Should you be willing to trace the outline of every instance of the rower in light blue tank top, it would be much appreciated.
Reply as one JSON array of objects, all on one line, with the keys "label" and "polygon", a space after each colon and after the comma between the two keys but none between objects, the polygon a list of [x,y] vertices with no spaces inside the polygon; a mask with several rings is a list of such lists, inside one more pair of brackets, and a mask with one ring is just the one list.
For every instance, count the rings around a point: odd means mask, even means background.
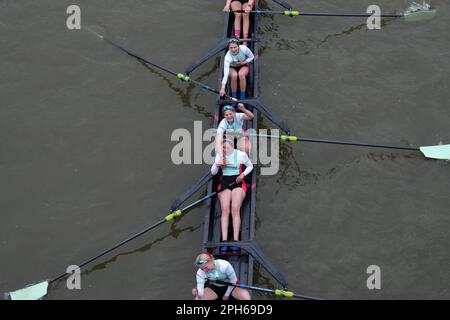
[{"label": "rower in light blue tank top", "polygon": [[232,154],[228,155],[226,155],[226,166],[222,168],[222,174],[225,176],[232,176],[239,175],[240,173],[240,163],[238,160],[238,153],[236,149],[235,149]]},{"label": "rower in light blue tank top", "polygon": [[[215,269],[209,272],[206,272],[206,273],[208,280],[212,281],[216,281],[217,280],[229,282],[230,279],[228,278],[227,274],[223,273],[220,269],[219,265],[218,264],[216,260],[215,263]],[[221,284],[215,283],[216,286],[225,286],[225,284]]]},{"label": "rower in light blue tank top", "polygon": [[245,61],[247,58],[246,54],[242,51],[244,50],[240,50],[237,55],[230,55],[231,57],[231,62],[232,60],[231,66],[233,66],[233,63],[236,62]]}]

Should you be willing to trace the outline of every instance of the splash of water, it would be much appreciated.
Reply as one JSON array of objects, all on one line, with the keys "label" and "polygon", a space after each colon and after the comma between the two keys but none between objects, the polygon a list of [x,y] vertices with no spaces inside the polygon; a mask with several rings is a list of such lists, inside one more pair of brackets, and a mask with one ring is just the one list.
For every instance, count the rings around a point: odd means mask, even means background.
[{"label": "splash of water", "polygon": [[432,6],[424,1],[423,0],[422,4],[415,2],[412,3],[405,12],[405,14],[410,14],[416,12],[422,11],[426,11],[430,10],[431,7]]}]

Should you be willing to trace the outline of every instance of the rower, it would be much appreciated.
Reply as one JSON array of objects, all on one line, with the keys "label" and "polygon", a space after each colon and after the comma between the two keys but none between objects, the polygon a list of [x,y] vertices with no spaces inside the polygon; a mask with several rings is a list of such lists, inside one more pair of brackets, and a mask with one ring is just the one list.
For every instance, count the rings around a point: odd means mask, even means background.
[{"label": "rower", "polygon": [[197,256],[195,260],[195,265],[199,268],[196,275],[197,286],[192,291],[195,300],[218,300],[216,299],[226,300],[233,298],[236,300],[251,300],[250,294],[248,290],[229,285],[217,283],[213,281],[223,281],[235,284],[237,283],[237,279],[235,271],[231,264],[228,261],[220,259],[215,259],[213,255],[207,252],[208,253],[203,253]]},{"label": "rower", "polygon": [[[227,0],[224,8],[223,9],[224,12],[230,12],[230,7],[234,14],[234,34],[237,39],[240,39],[241,29],[241,20],[242,22],[243,38],[248,39],[249,30],[250,22],[250,13],[254,5],[255,1],[253,0]],[[244,11],[244,13],[238,12],[240,11]]]},{"label": "rower", "polygon": [[[249,156],[251,156],[251,146],[249,137],[241,135],[246,131],[243,128],[244,121],[252,120],[254,116],[252,112],[245,108],[244,104],[238,103],[238,107],[241,113],[236,113],[235,108],[229,105],[225,105],[222,109],[223,114],[223,118],[220,122],[217,129],[215,149],[216,153],[222,158],[223,135],[228,133],[236,135],[237,141],[237,149],[238,149],[244,152]],[[230,135],[228,138],[233,139]]]},{"label": "rower", "polygon": [[[228,241],[228,230],[230,211],[231,210],[233,230],[233,241],[239,241],[239,236],[241,224],[240,209],[247,192],[247,185],[244,179],[253,169],[253,165],[246,153],[234,148],[233,140],[227,139],[223,140],[224,157],[221,157],[217,154],[213,165],[211,169],[211,174],[216,175],[221,167],[222,171],[222,176],[219,184],[217,190],[226,189],[221,191],[218,195],[221,207],[221,232],[222,241]],[[237,245],[230,248],[226,246],[222,246],[218,249],[220,254],[227,254],[230,249],[232,254],[240,254],[240,249]],[[243,165],[247,168],[243,172]]]},{"label": "rower", "polygon": [[225,90],[226,86],[229,76],[231,79],[231,93],[232,97],[237,99],[237,80],[239,77],[240,96],[240,100],[246,99],[246,77],[249,72],[249,63],[254,60],[254,55],[248,47],[244,45],[239,45],[237,38],[231,38],[228,42],[228,48],[229,50],[225,56],[224,61],[224,69],[221,89],[220,90],[220,96],[225,96]]}]

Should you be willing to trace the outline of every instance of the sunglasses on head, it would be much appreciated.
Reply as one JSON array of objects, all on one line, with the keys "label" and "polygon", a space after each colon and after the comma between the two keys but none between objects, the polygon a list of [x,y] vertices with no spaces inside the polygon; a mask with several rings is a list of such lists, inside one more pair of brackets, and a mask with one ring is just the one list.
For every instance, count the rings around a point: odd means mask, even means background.
[{"label": "sunglasses on head", "polygon": [[202,265],[208,262],[207,260],[199,260],[199,262],[198,260],[196,264],[198,265]]},{"label": "sunglasses on head", "polygon": [[230,110],[234,110],[234,107],[229,105],[225,105],[227,106],[224,106],[222,110],[225,111]]},{"label": "sunglasses on head", "polygon": [[228,40],[228,43],[236,43],[239,41],[236,39],[232,38]]}]

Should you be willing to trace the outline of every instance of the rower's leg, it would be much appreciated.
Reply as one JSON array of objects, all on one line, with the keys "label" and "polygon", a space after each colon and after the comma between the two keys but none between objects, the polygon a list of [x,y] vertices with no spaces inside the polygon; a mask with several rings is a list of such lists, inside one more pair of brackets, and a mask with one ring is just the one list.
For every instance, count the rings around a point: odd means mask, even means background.
[{"label": "rower's leg", "polygon": [[199,298],[197,294],[197,290],[195,287],[192,291],[193,296],[195,293],[195,300],[217,300],[218,298],[217,294],[211,289],[207,287],[205,288],[204,289],[204,294],[202,298]]},{"label": "rower's leg", "polygon": [[[235,16],[234,23],[234,34],[236,38],[240,38],[241,28],[242,13],[235,12],[234,15]],[[242,6],[240,2],[238,1],[233,1],[231,4],[231,8],[233,11],[236,10],[242,10]]]},{"label": "rower's leg", "polygon": [[[244,66],[240,68],[239,73],[239,82],[241,95],[246,92],[246,78],[249,72],[249,68],[246,66]],[[230,69],[231,71],[231,68]]]},{"label": "rower's leg", "polygon": [[239,288],[235,288],[232,292],[232,294],[231,294],[235,299],[240,300],[251,300],[251,297],[249,292],[247,289]]},{"label": "rower's leg", "polygon": [[230,68],[229,72],[229,76],[231,81],[231,85],[232,95],[233,93],[233,92],[237,94],[237,82],[238,76],[239,76],[237,72],[234,68]]},{"label": "rower's leg", "polygon": [[[244,39],[248,39],[249,28],[250,22],[250,14],[246,13],[243,13],[243,37]],[[247,3],[243,5],[243,9],[248,8],[252,9],[251,8],[250,5]]]},{"label": "rower's leg", "polygon": [[231,209],[233,225],[233,240],[238,241],[239,241],[239,237],[241,222],[240,211],[242,203],[245,197],[245,193],[243,189],[241,188],[235,188],[231,193]]},{"label": "rower's leg", "polygon": [[228,230],[229,220],[230,210],[231,196],[232,192],[228,189],[219,193],[218,196],[220,201],[221,209],[221,225],[222,237],[222,241],[227,241],[228,239]]},{"label": "rower's leg", "polygon": [[251,154],[251,146],[250,139],[246,137],[241,137],[237,142],[237,148],[242,151],[247,153],[247,154],[250,158]]}]

